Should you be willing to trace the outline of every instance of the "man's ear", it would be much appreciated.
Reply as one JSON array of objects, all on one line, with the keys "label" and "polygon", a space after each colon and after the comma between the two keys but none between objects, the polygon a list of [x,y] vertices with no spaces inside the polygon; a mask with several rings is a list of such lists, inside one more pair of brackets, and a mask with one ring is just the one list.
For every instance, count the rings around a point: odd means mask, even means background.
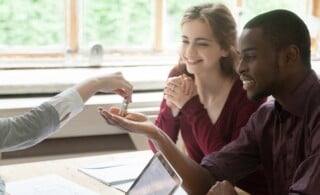
[{"label": "man's ear", "polygon": [[299,58],[300,54],[300,52],[296,45],[290,44],[292,45],[290,45],[286,48],[284,50],[284,62],[289,65],[296,64]]}]

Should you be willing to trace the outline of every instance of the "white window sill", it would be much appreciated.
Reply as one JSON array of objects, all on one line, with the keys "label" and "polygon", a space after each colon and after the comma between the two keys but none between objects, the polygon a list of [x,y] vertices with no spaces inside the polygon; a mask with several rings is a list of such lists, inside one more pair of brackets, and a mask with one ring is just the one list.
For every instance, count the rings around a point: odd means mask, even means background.
[{"label": "white window sill", "polygon": [[[58,93],[66,88],[78,83],[87,78],[97,75],[111,73],[119,71],[123,73],[124,77],[132,83],[135,91],[146,91],[150,90],[155,91],[159,91],[163,89],[164,83],[167,78],[169,72],[176,62],[174,59],[172,62],[167,62],[167,65],[159,65],[159,64],[151,66],[123,66],[115,67],[117,66],[109,67],[75,68],[45,69],[29,69],[21,70],[17,69],[9,70],[4,69],[0,71],[0,96],[3,95],[48,94]],[[312,60],[312,66],[320,78],[320,60]]]},{"label": "white window sill", "polygon": [[119,71],[123,73],[124,77],[132,83],[134,87],[134,90],[161,90],[167,77],[169,72],[173,65],[163,65],[159,66],[112,67],[90,68],[81,68],[59,69],[37,69],[15,70],[0,70],[0,76],[1,80],[0,85],[0,95],[34,94],[56,93],[61,91],[68,87],[80,82],[83,80],[92,76],[111,73]]}]

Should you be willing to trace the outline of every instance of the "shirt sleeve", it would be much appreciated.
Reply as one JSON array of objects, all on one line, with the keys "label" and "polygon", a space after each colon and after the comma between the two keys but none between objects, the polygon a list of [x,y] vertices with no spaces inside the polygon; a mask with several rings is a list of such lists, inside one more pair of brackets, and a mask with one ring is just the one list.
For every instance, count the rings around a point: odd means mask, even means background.
[{"label": "shirt sleeve", "polygon": [[67,122],[83,110],[84,103],[82,99],[76,89],[72,87],[72,88],[67,89],[61,93],[55,96],[48,101],[48,103],[52,105],[57,111],[59,115],[60,127],[64,126]]},{"label": "shirt sleeve", "polygon": [[[179,115],[175,117],[173,116],[171,108],[167,106],[166,102],[167,101],[163,98],[160,105],[160,110],[155,121],[155,125],[165,132],[171,139],[172,141],[176,143],[180,129],[180,124]],[[182,74],[183,73],[178,71],[174,68],[172,69],[171,69],[169,73],[168,78]],[[157,150],[152,141],[148,140],[149,145],[152,151],[156,153]]]},{"label": "shirt sleeve", "polygon": [[54,107],[46,102],[24,114],[17,116],[5,118],[0,118],[0,152],[7,152],[26,148],[34,145],[38,143],[56,131],[59,127],[59,123],[58,114]]}]

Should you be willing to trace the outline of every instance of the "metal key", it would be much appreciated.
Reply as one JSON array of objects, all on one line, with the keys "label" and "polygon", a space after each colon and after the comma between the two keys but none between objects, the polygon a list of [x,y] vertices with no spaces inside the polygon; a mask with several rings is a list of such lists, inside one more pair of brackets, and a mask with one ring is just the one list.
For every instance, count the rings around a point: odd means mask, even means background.
[{"label": "metal key", "polygon": [[124,97],[122,104],[119,114],[119,115],[124,117],[125,116],[127,115],[127,111],[129,103],[127,99],[125,98]]}]

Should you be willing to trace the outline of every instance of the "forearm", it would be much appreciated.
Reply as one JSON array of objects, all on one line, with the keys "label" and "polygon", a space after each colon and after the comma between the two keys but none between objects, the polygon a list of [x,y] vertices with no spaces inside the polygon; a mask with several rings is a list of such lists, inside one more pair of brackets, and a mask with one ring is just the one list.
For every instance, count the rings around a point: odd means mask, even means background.
[{"label": "forearm", "polygon": [[188,194],[206,194],[210,188],[214,181],[211,175],[208,170],[201,166],[197,163],[186,156],[180,151],[166,134],[159,129],[157,135],[153,137],[153,142],[159,150],[163,153],[173,166],[182,178],[183,182],[183,187]]},{"label": "forearm", "polygon": [[83,101],[84,102],[85,102],[96,93],[98,92],[98,91],[101,87],[99,85],[99,79],[97,78],[93,79],[89,79],[82,82],[75,86],[75,88],[79,94]]},{"label": "forearm", "polygon": [[0,120],[0,138],[1,136],[0,145],[0,152],[3,152],[17,150],[32,146],[41,141],[47,137],[54,132],[59,128],[59,121],[58,114],[55,109],[51,105],[47,104],[42,104],[42,105],[33,109],[29,112],[25,114],[16,117],[4,118]]}]

